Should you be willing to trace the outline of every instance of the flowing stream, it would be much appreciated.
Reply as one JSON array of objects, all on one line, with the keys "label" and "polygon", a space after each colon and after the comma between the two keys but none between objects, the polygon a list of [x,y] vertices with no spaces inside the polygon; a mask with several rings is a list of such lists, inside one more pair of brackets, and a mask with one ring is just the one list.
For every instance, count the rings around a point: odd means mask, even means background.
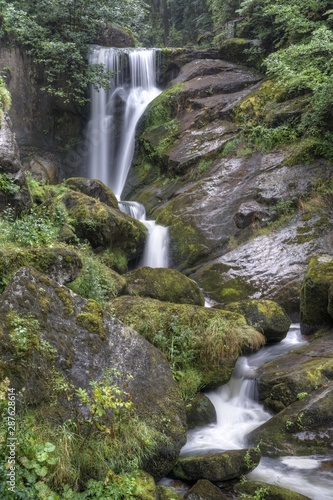
[{"label": "flowing stream", "polygon": [[[217,423],[189,431],[187,442],[180,455],[185,456],[236,449],[247,448],[246,435],[272,417],[257,401],[256,380],[256,372],[257,368],[278,356],[307,343],[302,337],[298,325],[292,325],[287,337],[281,343],[261,349],[258,353],[245,357],[240,357],[237,362],[230,381],[223,386],[206,394],[215,406],[217,417]],[[333,499],[333,472],[331,468],[325,468],[326,459],[317,456],[313,457],[283,457],[279,459],[273,459],[263,458],[257,468],[246,477],[250,480],[257,480],[279,485],[301,493],[315,500],[326,500]]]},{"label": "flowing stream", "polygon": [[168,267],[168,229],[158,225],[154,221],[146,220],[146,213],[144,207],[137,202],[121,201],[121,197],[132,162],[135,145],[135,133],[138,122],[149,104],[161,91],[156,84],[156,49],[120,49],[100,47],[94,47],[90,57],[90,64],[103,64],[111,73],[111,90],[92,89],[91,102],[91,115],[87,132],[89,155],[89,176],[100,180],[111,188],[120,202],[119,208],[133,217],[143,222],[149,230],[141,266],[160,267]]}]

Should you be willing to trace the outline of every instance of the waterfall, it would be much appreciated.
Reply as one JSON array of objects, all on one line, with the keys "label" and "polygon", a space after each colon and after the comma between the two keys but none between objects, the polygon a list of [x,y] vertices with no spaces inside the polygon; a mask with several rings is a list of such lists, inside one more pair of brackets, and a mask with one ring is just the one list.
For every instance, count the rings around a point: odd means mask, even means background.
[{"label": "waterfall", "polygon": [[[112,73],[110,90],[98,89],[92,89],[91,106],[91,118],[88,125],[87,135],[89,155],[89,176],[100,180],[111,188],[119,200],[123,191],[134,154],[136,125],[149,103],[162,92],[156,87],[156,54],[154,49],[120,49],[97,47],[92,50],[90,58],[90,64],[102,64]],[[139,202],[120,202],[120,209],[144,223],[148,230],[148,236],[141,265],[153,267],[168,267],[168,229],[158,225],[153,221],[147,221],[144,207]]]}]

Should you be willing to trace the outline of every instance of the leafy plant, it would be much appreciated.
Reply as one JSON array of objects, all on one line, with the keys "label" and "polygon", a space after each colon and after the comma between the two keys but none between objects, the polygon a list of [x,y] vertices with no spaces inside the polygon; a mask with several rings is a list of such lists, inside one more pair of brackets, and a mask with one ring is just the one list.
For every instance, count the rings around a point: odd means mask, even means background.
[{"label": "leafy plant", "polygon": [[0,173],[0,191],[1,191],[6,194],[15,195],[20,191],[20,187],[17,183],[16,185],[14,181],[10,174]]}]

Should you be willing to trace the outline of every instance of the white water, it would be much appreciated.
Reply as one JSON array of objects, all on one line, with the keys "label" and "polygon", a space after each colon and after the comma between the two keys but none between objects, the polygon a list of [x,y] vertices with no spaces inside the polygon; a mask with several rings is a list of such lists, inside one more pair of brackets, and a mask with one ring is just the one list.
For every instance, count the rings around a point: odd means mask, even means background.
[{"label": "white water", "polygon": [[[286,339],[279,344],[261,349],[258,353],[245,357],[240,357],[237,362],[231,379],[228,384],[206,394],[215,406],[217,417],[217,423],[189,431],[187,442],[180,455],[185,456],[243,448],[247,447],[246,436],[250,432],[269,419],[271,415],[263,409],[262,405],[257,403],[256,378],[256,371],[258,367],[274,358],[306,343],[300,334],[298,325],[292,325]],[[247,478],[254,480],[259,480],[285,487],[303,494],[315,500],[333,499],[333,468],[325,468],[325,462],[318,457],[284,457],[279,459],[262,459],[260,465]]]},{"label": "white water", "polygon": [[[135,133],[138,122],[148,105],[161,92],[156,85],[156,76],[155,53],[154,49],[119,49],[99,47],[93,49],[90,59],[90,64],[102,64],[113,73],[110,90],[106,91],[102,89],[98,90],[92,89],[92,111],[87,134],[89,153],[89,176],[101,180],[113,190],[119,201],[133,160],[135,141]],[[169,244],[168,229],[158,225],[153,221],[147,221],[144,207],[137,202],[122,202],[119,207],[134,218],[142,221],[148,229],[148,235],[141,265],[153,267],[168,267],[168,248]]]}]

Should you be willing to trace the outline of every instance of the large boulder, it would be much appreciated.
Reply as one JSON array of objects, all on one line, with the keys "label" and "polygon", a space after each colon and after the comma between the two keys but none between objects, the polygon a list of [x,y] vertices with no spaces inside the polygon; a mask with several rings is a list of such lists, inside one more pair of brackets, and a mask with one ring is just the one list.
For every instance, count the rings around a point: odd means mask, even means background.
[{"label": "large boulder", "polygon": [[273,342],[278,342],[284,339],[288,332],[291,323],[290,319],[281,307],[273,301],[269,300],[259,300],[254,299],[237,302],[233,302],[228,304],[216,306],[214,307],[236,312],[243,315],[247,319],[247,323],[263,333],[266,338],[268,343]]},{"label": "large boulder", "polygon": [[329,313],[328,307],[329,303],[329,291],[332,284],[333,286],[333,255],[322,254],[314,257],[310,260],[302,285],[301,292],[301,329],[303,334],[310,334],[316,331],[322,326],[332,324],[332,317]]},{"label": "large boulder", "polygon": [[72,224],[78,237],[84,240],[87,239],[94,248],[101,247],[109,247],[123,251],[130,260],[139,257],[143,250],[147,230],[143,224],[124,213],[101,202],[83,193],[70,190],[60,198],[66,209],[69,215],[73,220]]},{"label": "large boulder", "polygon": [[235,485],[235,490],[243,495],[247,495],[248,498],[254,498],[261,491],[264,496],[263,498],[266,498],[270,500],[310,500],[310,497],[298,493],[277,485],[273,485],[259,481],[246,481]]},{"label": "large boulder", "polygon": [[260,444],[260,448],[263,454],[267,456],[274,457],[290,455],[295,456],[311,455],[315,454],[331,456],[333,433],[333,384],[328,386],[314,391],[304,398],[291,404],[249,434],[248,439],[251,444]]},{"label": "large boulder", "polygon": [[183,497],[187,500],[227,500],[227,496],[222,493],[220,489],[208,480],[203,479],[198,481]]},{"label": "large boulder", "polygon": [[[26,388],[19,400],[25,407],[49,404],[55,396],[60,374],[68,384],[73,384],[75,388],[89,389],[90,381],[100,380],[107,369],[116,368],[120,374],[118,384],[130,394],[140,418],[157,431],[157,447],[153,459],[144,466],[145,470],[160,478],[170,470],[178,457],[179,451],[186,440],[185,413],[169,367],[157,349],[134,331],[103,310],[96,302],[84,299],[31,268],[21,268],[14,276],[13,280],[3,293],[0,308],[1,343],[0,348],[0,379],[7,377],[17,393]],[[68,400],[59,398],[56,408],[57,417],[68,418]],[[23,327],[25,335],[19,336]]]},{"label": "large boulder", "polygon": [[81,177],[72,178],[66,179],[65,184],[70,189],[74,191],[78,191],[98,200],[99,201],[109,206],[109,207],[118,209],[118,202],[116,197],[112,190],[107,186],[99,180]]},{"label": "large boulder", "polygon": [[232,479],[238,478],[254,469],[259,463],[261,456],[259,452],[252,449],[246,450],[233,450],[220,453],[179,458],[171,473],[176,478],[189,481],[201,479],[206,479],[210,481],[226,481]]},{"label": "large boulder", "polygon": [[208,424],[216,423],[217,419],[216,410],[213,404],[208,397],[200,393],[186,403],[186,409],[187,425],[188,429],[192,429],[196,427],[210,425]]},{"label": "large boulder", "polygon": [[150,297],[161,301],[165,301],[174,303],[199,305],[203,306],[205,301],[203,294],[195,281],[188,278],[180,272],[171,269],[161,268],[142,267],[124,275],[127,282],[127,289],[128,295],[134,295]]},{"label": "large boulder", "polygon": [[60,247],[47,248],[39,247],[29,249],[23,248],[19,249],[11,248],[0,251],[0,290],[4,289],[11,279],[14,273],[21,267],[29,266],[47,275],[61,285],[75,280],[78,276],[82,267],[82,261],[78,253],[73,250]]},{"label": "large boulder", "polygon": [[333,338],[330,332],[319,336],[310,343],[261,366],[258,384],[259,398],[267,408],[274,412],[280,411],[298,400],[306,397],[313,391],[319,388],[325,388],[333,379]]},{"label": "large boulder", "polygon": [[181,385],[187,388],[192,379],[189,375],[188,369],[192,373],[194,369],[198,372],[199,378],[197,384],[197,389],[203,385],[210,388],[219,386],[229,380],[232,370],[239,355],[256,351],[265,343],[265,338],[258,331],[247,325],[244,317],[236,313],[186,304],[175,304],[163,302],[148,298],[123,296],[116,298],[110,302],[110,309],[115,316],[126,324],[132,327],[162,351],[167,357]]}]

